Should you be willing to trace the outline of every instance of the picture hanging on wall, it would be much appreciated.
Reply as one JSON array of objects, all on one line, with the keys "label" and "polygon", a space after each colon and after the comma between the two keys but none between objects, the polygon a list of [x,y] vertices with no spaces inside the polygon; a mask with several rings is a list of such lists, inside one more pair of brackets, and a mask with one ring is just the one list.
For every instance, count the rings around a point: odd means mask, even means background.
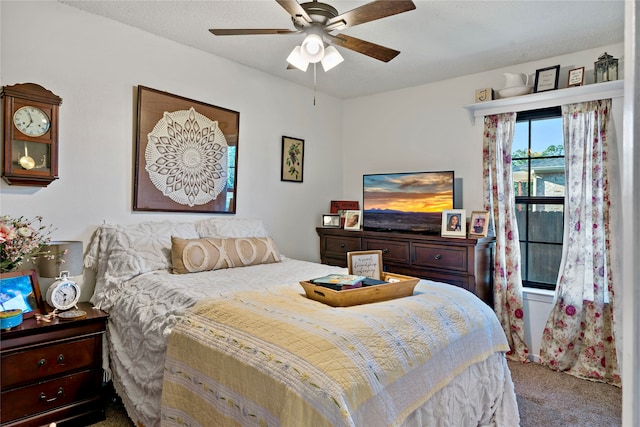
[{"label": "picture hanging on wall", "polygon": [[303,182],[303,171],[304,149],[304,140],[286,136],[282,136],[281,181]]},{"label": "picture hanging on wall", "polygon": [[138,85],[136,148],[133,210],[139,211],[195,212],[208,213],[235,213],[237,190],[239,113],[235,111]]}]

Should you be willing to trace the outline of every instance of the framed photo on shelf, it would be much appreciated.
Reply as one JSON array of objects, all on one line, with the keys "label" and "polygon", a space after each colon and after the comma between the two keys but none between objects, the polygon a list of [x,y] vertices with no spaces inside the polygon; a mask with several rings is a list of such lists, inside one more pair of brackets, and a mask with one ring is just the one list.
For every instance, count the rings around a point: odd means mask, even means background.
[{"label": "framed photo on shelf", "polygon": [[32,317],[36,314],[44,314],[45,312],[43,299],[42,299],[36,270],[26,270],[0,274],[0,311],[18,309],[22,309],[24,319]]},{"label": "framed photo on shelf", "polygon": [[446,237],[457,237],[466,238],[466,211],[463,209],[454,209],[450,210],[442,210],[442,217],[441,236]]},{"label": "framed photo on shelf", "polygon": [[535,93],[553,90],[557,90],[558,88],[559,75],[560,65],[559,65],[549,67],[536,70],[536,74],[534,88]]},{"label": "framed photo on shelf", "polygon": [[281,181],[299,182],[303,182],[303,172],[304,150],[304,140],[286,136],[282,136],[282,143],[281,174]]},{"label": "framed photo on shelf", "polygon": [[476,237],[486,237],[488,228],[489,218],[489,212],[483,211],[473,211],[471,215],[469,235]]},{"label": "framed photo on shelf", "polygon": [[333,228],[340,228],[341,226],[341,222],[340,215],[338,214],[323,214],[322,217],[322,227]]},{"label": "framed photo on shelf", "polygon": [[340,215],[341,221],[341,227],[344,226],[345,220],[345,212],[348,210],[359,210],[359,201],[331,201],[330,206],[330,213],[336,213]]},{"label": "framed photo on shelf", "polygon": [[347,210],[345,213],[345,217],[344,230],[360,230],[361,222],[361,217],[362,215],[360,210]]},{"label": "framed photo on shelf", "polygon": [[584,73],[585,67],[580,67],[568,71],[568,80],[567,87],[582,86],[584,83]]},{"label": "framed photo on shelf", "polygon": [[382,260],[382,250],[372,250],[370,251],[357,251],[347,252],[347,258],[348,274],[353,275],[360,275],[379,280],[383,279],[382,278],[383,265]]}]

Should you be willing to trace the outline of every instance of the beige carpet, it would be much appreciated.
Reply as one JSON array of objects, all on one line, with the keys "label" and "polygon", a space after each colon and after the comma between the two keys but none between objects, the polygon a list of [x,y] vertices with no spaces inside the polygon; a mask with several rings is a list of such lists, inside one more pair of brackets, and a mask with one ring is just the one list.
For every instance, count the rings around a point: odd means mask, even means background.
[{"label": "beige carpet", "polygon": [[[509,362],[518,402],[522,427],[621,427],[622,394],[619,388],[605,384],[582,380],[566,374],[556,372],[535,363],[524,364]],[[106,411],[107,420],[92,425],[96,427],[132,427],[133,423],[129,420],[120,402],[116,399],[110,401]]]}]

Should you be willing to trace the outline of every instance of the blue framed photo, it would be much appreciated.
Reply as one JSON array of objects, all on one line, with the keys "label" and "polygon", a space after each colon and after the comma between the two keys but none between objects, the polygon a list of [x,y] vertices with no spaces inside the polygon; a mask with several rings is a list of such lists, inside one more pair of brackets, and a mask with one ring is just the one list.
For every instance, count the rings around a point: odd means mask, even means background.
[{"label": "blue framed photo", "polygon": [[0,274],[0,311],[17,309],[21,309],[23,313],[23,318],[27,318],[32,317],[36,314],[44,314],[44,303],[42,299],[40,289],[37,278],[37,274],[35,270],[25,270]]}]

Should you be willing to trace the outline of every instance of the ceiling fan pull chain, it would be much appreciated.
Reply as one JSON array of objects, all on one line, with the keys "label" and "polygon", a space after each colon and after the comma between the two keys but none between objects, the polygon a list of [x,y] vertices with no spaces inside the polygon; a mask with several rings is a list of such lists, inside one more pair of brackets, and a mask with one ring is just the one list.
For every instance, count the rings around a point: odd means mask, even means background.
[{"label": "ceiling fan pull chain", "polygon": [[317,84],[316,75],[316,63],[313,64],[314,83],[314,91],[313,104],[315,107],[316,103],[316,82]]}]

